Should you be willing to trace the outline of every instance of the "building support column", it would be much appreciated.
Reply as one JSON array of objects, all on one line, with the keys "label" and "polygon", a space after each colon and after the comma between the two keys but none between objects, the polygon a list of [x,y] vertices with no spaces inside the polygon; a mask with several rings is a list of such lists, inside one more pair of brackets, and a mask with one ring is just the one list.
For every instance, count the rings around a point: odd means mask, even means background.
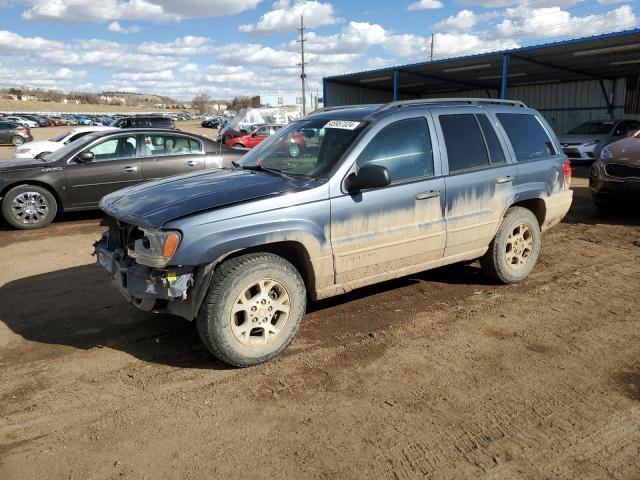
[{"label": "building support column", "polygon": [[603,96],[607,105],[608,114],[613,117],[613,100],[610,99],[605,86],[604,81],[603,79],[599,79],[599,81]]},{"label": "building support column", "polygon": [[394,102],[398,100],[398,70],[393,70],[393,100]]},{"label": "building support column", "polygon": [[324,77],[322,82],[323,88],[322,87],[323,96],[323,107],[329,106],[327,104],[327,81]]},{"label": "building support column", "polygon": [[508,52],[503,55],[502,75],[501,90],[501,94],[500,99],[507,99],[508,78],[509,56]]}]

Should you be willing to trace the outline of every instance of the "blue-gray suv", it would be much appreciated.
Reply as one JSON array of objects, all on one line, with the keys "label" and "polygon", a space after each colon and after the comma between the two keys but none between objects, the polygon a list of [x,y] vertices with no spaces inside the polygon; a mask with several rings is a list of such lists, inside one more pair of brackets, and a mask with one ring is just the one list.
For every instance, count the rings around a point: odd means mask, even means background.
[{"label": "blue-gray suv", "polygon": [[[456,262],[479,260],[488,277],[509,284],[523,280],[532,271],[539,255],[542,232],[559,222],[568,213],[572,200],[570,164],[551,128],[539,113],[519,102],[473,99],[409,101],[321,110],[288,125],[227,168],[181,175],[121,190],[101,199],[108,229],[95,246],[98,262],[110,273],[119,289],[132,304],[145,311],[168,312],[196,322],[205,347],[220,360],[240,367],[267,361],[287,347],[300,327],[308,299],[316,300],[347,292],[353,289]],[[292,158],[288,145],[303,138],[301,153]]]}]

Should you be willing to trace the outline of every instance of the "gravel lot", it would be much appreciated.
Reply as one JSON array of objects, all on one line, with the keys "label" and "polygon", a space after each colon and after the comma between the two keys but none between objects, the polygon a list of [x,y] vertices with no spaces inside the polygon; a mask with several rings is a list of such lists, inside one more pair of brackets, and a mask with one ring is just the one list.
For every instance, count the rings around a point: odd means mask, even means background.
[{"label": "gravel lot", "polygon": [[82,479],[145,478],[186,479],[241,478],[544,479],[640,479],[640,248],[633,243],[640,238],[640,217],[630,212],[614,218],[599,217],[589,198],[584,168],[573,182],[577,200],[565,221],[545,235],[539,264],[527,281],[514,287],[490,284],[475,265],[449,267],[364,289],[311,306],[300,334],[283,356],[265,365],[239,370],[215,362],[201,347],[192,324],[176,318],[146,314],[128,306],[90,256],[91,244],[101,231],[98,214],[67,215],[43,231],[21,232],[0,229],[0,479]]}]

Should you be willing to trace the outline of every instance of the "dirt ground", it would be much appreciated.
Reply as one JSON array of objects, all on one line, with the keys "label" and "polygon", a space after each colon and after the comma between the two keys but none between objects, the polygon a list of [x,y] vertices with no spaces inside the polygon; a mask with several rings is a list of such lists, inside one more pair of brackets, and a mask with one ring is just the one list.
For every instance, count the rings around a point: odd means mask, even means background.
[{"label": "dirt ground", "polygon": [[101,230],[97,213],[64,217],[45,230],[19,233],[0,226],[0,479],[232,479],[314,478],[335,479],[387,478],[394,479],[639,479],[640,475],[640,251],[640,218],[631,212],[612,219],[600,216],[591,203],[584,177],[573,181],[577,200],[565,221],[544,236],[540,262],[528,280],[514,287],[489,283],[476,265],[447,267],[372,287],[312,305],[298,337],[284,355],[267,364],[247,369],[230,369],[212,359],[201,346],[193,325],[180,319],[143,313],[127,305],[102,271],[91,263],[91,244]]}]

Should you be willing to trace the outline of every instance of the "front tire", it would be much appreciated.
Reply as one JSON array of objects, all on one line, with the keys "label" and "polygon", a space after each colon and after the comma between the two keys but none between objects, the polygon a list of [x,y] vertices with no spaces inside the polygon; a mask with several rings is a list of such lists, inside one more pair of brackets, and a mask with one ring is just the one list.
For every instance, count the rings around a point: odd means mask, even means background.
[{"label": "front tire", "polygon": [[253,253],[230,259],[216,268],[209,289],[197,318],[198,332],[207,350],[220,360],[233,366],[244,367],[265,362],[276,356],[290,344],[299,329],[306,310],[306,289],[299,273],[294,266],[282,257],[268,253]]},{"label": "front tire", "polygon": [[244,145],[240,143],[236,143],[231,146],[234,148],[244,148]]},{"label": "front tire", "polygon": [[481,266],[486,275],[493,279],[506,284],[518,283],[526,278],[534,268],[540,252],[541,242],[541,234],[538,220],[530,210],[520,207],[513,207],[508,209],[494,238],[490,244],[489,249],[481,259]]},{"label": "front tire", "polygon": [[20,185],[9,190],[5,196],[1,208],[3,216],[10,225],[18,229],[29,230],[42,228],[50,224],[56,216],[57,210],[57,203],[55,198],[50,191],[42,187],[33,185]]}]

